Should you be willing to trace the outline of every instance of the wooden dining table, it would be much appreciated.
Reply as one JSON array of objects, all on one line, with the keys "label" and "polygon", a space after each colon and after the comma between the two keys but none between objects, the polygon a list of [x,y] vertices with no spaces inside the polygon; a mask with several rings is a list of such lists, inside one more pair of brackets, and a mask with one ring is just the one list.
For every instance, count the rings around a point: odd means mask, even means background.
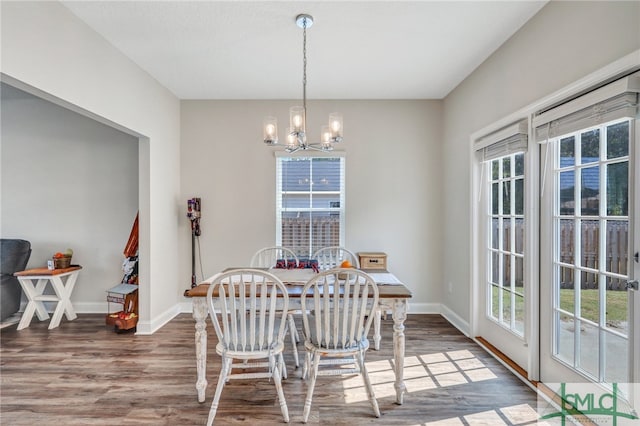
[{"label": "wooden dining table", "polygon": [[[381,313],[391,311],[393,322],[393,344],[396,403],[401,405],[406,388],[403,372],[404,368],[405,346],[404,325],[408,309],[408,301],[412,296],[411,291],[391,273],[381,270],[365,270],[374,280],[378,284],[379,294],[379,305]],[[192,315],[195,321],[195,336],[197,377],[196,386],[199,402],[205,402],[205,391],[208,384],[206,376],[207,342],[206,320],[208,316],[208,309],[206,299],[208,288],[214,277],[213,276],[198,285],[184,292],[184,296],[190,298],[193,304]],[[273,268],[268,270],[277,277],[286,285],[289,298],[289,309],[294,309],[299,306],[303,285],[317,273],[310,269],[283,269]],[[381,338],[379,332],[374,335],[374,348],[378,350]],[[380,315],[376,315],[376,321],[380,321]],[[373,329],[380,330],[380,326]],[[227,268],[226,270],[237,268]]]}]

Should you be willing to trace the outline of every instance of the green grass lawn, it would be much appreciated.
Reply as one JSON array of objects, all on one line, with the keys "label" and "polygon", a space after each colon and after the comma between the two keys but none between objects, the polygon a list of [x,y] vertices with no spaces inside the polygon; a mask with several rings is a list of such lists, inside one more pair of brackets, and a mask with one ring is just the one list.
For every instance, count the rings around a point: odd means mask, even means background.
[{"label": "green grass lawn", "polygon": [[[606,291],[607,315],[606,319],[609,324],[618,322],[627,321],[627,301],[628,297],[626,291]],[[585,290],[581,290],[581,317],[597,322],[599,318],[599,309],[598,290],[594,289],[589,289]],[[569,312],[573,312],[574,308],[574,291],[571,289],[560,289],[560,296],[561,308]],[[523,303],[516,303],[515,315],[517,320],[524,320],[524,307]],[[511,293],[508,291],[503,291],[503,307],[511,307]],[[497,317],[498,295],[494,290],[493,295],[493,313]],[[523,287],[516,287],[516,293],[522,294]],[[521,300],[516,296],[516,300]]]},{"label": "green grass lawn", "polygon": [[[606,308],[607,322],[627,321],[627,303],[628,297],[626,291],[606,291]],[[599,297],[597,289],[581,290],[581,316],[596,322],[598,322],[599,314]],[[562,309],[573,312],[574,308],[574,290],[570,289],[560,289],[560,305]]]}]

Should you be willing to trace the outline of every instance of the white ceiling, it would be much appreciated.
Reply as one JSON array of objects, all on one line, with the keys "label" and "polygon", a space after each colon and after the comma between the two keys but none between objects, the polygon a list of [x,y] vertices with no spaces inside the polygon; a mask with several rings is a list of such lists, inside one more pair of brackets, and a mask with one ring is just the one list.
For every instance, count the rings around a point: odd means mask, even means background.
[{"label": "white ceiling", "polygon": [[313,15],[315,23],[307,32],[307,96],[311,99],[439,99],[444,97],[545,5],[546,1],[200,1],[175,1],[61,1],[66,7],[181,99],[293,99],[302,97],[302,31],[294,22],[297,14],[306,13]]}]

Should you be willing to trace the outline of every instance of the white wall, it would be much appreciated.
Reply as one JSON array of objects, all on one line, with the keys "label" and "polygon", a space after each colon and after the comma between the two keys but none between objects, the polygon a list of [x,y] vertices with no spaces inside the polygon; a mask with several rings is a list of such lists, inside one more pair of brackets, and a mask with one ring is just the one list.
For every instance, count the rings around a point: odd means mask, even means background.
[{"label": "white wall", "polygon": [[180,176],[180,104],[177,98],[93,31],[58,2],[2,2],[0,4],[1,12],[1,70],[3,80],[93,117],[140,137],[139,167],[140,253],[140,312],[139,333],[150,333],[176,313],[180,281],[178,275],[178,225],[181,221]]},{"label": "white wall", "polygon": [[27,267],[43,267],[55,252],[74,249],[73,263],[84,267],[71,298],[77,312],[106,312],[106,291],[121,281],[123,274],[121,267],[123,253],[138,207],[138,139],[90,119],[3,84],[1,92],[1,181],[2,185],[1,234],[3,238],[21,238],[31,242],[32,253]]},{"label": "white wall", "polygon": [[[443,174],[444,194],[444,284],[443,303],[464,321],[469,321],[470,303],[470,177],[469,173],[470,135],[484,127],[640,48],[640,2],[573,2],[553,1],[548,4],[444,100]],[[445,287],[451,282],[451,292]]]},{"label": "white wall", "polygon": [[[442,230],[441,101],[308,101],[308,127],[309,136],[318,140],[321,124],[325,123],[331,111],[341,111],[345,124],[345,142],[337,148],[346,151],[346,246],[355,251],[382,251],[387,253],[389,268],[413,291],[412,312],[437,309],[441,298],[442,259],[441,253]],[[262,141],[262,120],[265,115],[275,115],[281,124],[288,120],[288,108],[300,101],[182,101],[181,173],[183,210],[186,214],[186,199],[193,197],[202,197],[202,235],[200,239],[204,279],[225,267],[247,265],[253,253],[259,248],[275,244],[275,148],[266,147]],[[190,254],[190,232],[186,218],[181,222],[182,249]],[[182,258],[180,277],[191,277],[191,260]],[[202,278],[197,267],[198,279]]]}]

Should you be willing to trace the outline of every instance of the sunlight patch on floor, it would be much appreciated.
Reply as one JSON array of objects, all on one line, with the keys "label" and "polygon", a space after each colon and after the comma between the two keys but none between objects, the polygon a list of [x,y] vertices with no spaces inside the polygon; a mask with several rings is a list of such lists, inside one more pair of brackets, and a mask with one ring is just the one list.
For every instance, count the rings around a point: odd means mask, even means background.
[{"label": "sunlight patch on floor", "polygon": [[[411,356],[404,358],[404,380],[408,394],[433,389],[460,385],[487,380],[496,379],[496,375],[468,350],[461,350]],[[392,359],[366,362],[366,366],[377,398],[395,397],[395,378]],[[367,399],[362,378],[358,374],[346,378],[342,381],[346,403],[360,402]]]},{"label": "sunlight patch on floor", "polygon": [[531,425],[542,426],[548,423],[536,423],[538,416],[534,408],[527,404],[520,404],[512,406],[470,414],[463,416],[443,419],[412,426],[456,426],[460,425],[479,426],[490,426],[511,425],[520,426]]}]

